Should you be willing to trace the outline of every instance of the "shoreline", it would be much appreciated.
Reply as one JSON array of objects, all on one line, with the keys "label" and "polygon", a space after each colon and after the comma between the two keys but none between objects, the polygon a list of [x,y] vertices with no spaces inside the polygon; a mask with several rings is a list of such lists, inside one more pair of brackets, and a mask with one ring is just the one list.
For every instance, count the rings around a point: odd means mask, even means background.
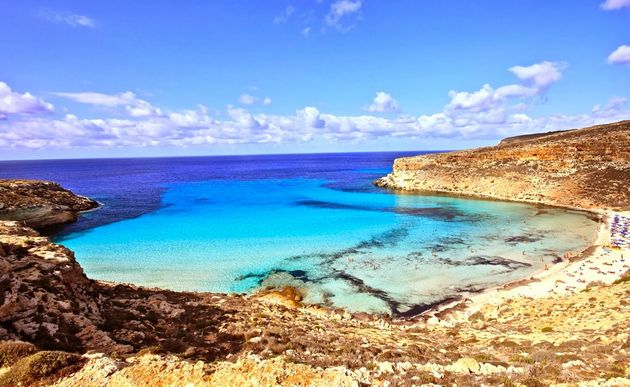
[{"label": "shoreline", "polygon": [[621,213],[630,212],[630,209],[626,210],[609,210],[593,208],[587,208],[565,205],[547,201],[535,201],[523,199],[513,199],[475,193],[469,192],[441,191],[437,190],[425,190],[407,189],[391,187],[387,185],[380,185],[379,180],[384,178],[380,178],[373,181],[376,186],[392,193],[404,195],[419,195],[451,197],[472,200],[479,200],[497,202],[516,203],[530,205],[543,208],[547,207],[550,208],[570,210],[582,213],[586,215],[595,215],[599,217],[605,217],[608,213],[613,212]]},{"label": "shoreline", "polygon": [[[399,314],[392,314],[360,311],[352,312],[340,307],[333,307],[318,303],[299,303],[299,306],[306,308],[313,307],[353,314],[362,315],[368,314],[377,319],[386,319],[395,324],[428,319],[438,315],[449,315],[448,311],[464,303],[481,299],[488,293],[498,292],[502,294],[531,284],[533,278],[538,283],[551,274],[568,267],[574,263],[583,261],[596,253],[597,249],[579,260],[573,262],[569,259],[564,258],[560,263],[549,263],[549,270],[543,269],[519,278],[500,284],[470,292],[463,292],[426,305],[420,312],[416,313],[403,312]],[[385,187],[380,187],[394,194],[423,195],[435,195],[457,197],[468,200],[482,200],[530,205],[534,207],[559,209],[578,212],[600,223],[591,243],[580,251],[578,255],[582,255],[590,249],[601,247],[597,242],[601,239],[601,235],[606,229],[606,225],[609,219],[614,213],[595,209],[589,209],[521,200],[510,200],[485,196],[476,196],[472,194],[449,194],[448,192],[403,190],[398,190]],[[211,295],[236,295],[248,297],[257,297],[262,294],[283,289],[290,288],[303,294],[303,289],[288,286],[281,288],[259,288],[244,292],[216,292],[200,290],[176,290],[166,287],[141,285],[131,282],[124,282],[88,277],[96,282],[111,286],[121,285],[150,290]],[[98,206],[78,212],[81,214],[98,210],[104,206],[101,202],[94,201]],[[53,243],[66,247],[62,242],[54,242],[55,235],[48,235]],[[562,251],[563,255],[574,251]],[[93,200],[84,196],[76,195],[82,198]],[[490,302],[482,302],[479,307]],[[470,310],[470,306],[463,309]]]},{"label": "shoreline", "polygon": [[[611,211],[603,211],[599,212],[584,210],[604,216],[592,244],[579,253],[580,258],[575,260],[570,258],[524,278],[485,289],[480,292],[466,293],[460,301],[446,302],[423,316],[451,322],[465,320],[483,307],[489,305],[498,305],[516,297],[535,298],[540,298],[562,296],[577,293],[586,289],[592,284],[598,284],[603,283],[608,285],[620,278],[630,269],[630,263],[623,262],[623,250],[607,248],[606,245],[610,238],[610,221],[615,215],[630,217],[630,211],[617,212]],[[604,273],[601,266],[608,266],[608,270]],[[584,270],[586,263],[590,266]]]}]

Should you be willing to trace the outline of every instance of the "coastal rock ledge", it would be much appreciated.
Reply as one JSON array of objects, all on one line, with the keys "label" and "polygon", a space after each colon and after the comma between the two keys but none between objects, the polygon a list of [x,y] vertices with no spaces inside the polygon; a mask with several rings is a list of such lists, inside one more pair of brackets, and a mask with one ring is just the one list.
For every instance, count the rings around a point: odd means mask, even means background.
[{"label": "coastal rock ledge", "polygon": [[24,222],[28,227],[41,228],[71,222],[76,220],[79,212],[89,210],[98,207],[98,203],[90,199],[76,195],[57,184],[52,182],[32,180],[6,180],[0,179],[0,220],[11,220]]},{"label": "coastal rock ledge", "polygon": [[375,181],[375,185],[394,190],[450,194],[483,198],[526,202],[585,209],[604,209],[621,211],[630,209],[630,120],[575,130],[521,136],[504,139],[497,146],[395,159],[392,173]]}]

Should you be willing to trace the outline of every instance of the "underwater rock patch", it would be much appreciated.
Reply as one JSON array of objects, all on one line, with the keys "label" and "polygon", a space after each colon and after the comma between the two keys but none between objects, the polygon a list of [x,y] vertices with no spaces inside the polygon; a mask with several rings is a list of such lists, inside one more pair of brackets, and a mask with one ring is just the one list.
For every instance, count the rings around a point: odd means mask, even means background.
[{"label": "underwater rock patch", "polygon": [[533,266],[529,263],[512,260],[499,256],[475,255],[462,260],[456,260],[449,258],[440,258],[439,261],[444,264],[452,266],[477,266],[481,265],[500,266],[504,267],[507,269],[514,270]]}]

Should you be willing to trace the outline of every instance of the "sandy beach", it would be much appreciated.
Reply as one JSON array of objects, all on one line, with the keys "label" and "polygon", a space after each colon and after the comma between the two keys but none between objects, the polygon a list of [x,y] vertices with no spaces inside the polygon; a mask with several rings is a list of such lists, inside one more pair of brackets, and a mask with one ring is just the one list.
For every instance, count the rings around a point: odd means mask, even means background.
[{"label": "sandy beach", "polygon": [[[582,291],[591,285],[611,284],[630,270],[630,251],[628,247],[630,242],[630,236],[612,232],[612,223],[615,218],[626,225],[630,223],[630,211],[623,212],[602,212],[604,218],[598,230],[594,244],[578,255],[573,255],[559,264],[553,265],[531,277],[488,289],[484,292],[468,295],[465,300],[466,309],[459,313],[447,313],[445,321],[464,320],[486,305],[499,305],[504,303],[508,300],[520,297],[531,298],[537,298],[576,293]],[[623,241],[624,247],[611,247],[611,240]],[[444,312],[455,305],[450,304],[438,309],[436,313]],[[579,255],[584,256],[580,260]]]}]

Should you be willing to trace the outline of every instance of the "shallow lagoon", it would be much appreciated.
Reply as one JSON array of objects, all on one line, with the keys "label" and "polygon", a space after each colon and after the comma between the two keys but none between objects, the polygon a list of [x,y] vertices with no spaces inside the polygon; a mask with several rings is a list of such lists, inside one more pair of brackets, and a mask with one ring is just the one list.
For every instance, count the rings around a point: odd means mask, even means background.
[{"label": "shallow lagoon", "polygon": [[521,204],[414,195],[397,195],[381,192],[351,192],[325,187],[325,181],[310,179],[266,179],[251,181],[209,181],[167,185],[160,209],[136,218],[110,224],[67,236],[62,243],[76,251],[82,265],[91,277],[180,290],[198,290],[220,292],[247,292],[262,286],[294,285],[306,290],[306,301],[324,303],[353,310],[402,313],[421,304],[430,304],[466,290],[476,290],[532,274],[561,256],[564,251],[582,249],[590,244],[597,225],[582,214],[556,209],[543,209]]},{"label": "shallow lagoon", "polygon": [[389,172],[394,158],[409,154],[396,153],[337,154],[138,159],[71,160],[0,162],[0,176],[56,180],[74,192],[97,199],[104,207],[82,216],[78,222],[54,231],[54,239],[72,249],[88,275],[93,278],[175,289],[226,292],[250,292],[262,286],[296,285],[305,291],[307,302],[323,303],[352,310],[404,314],[466,291],[473,291],[531,275],[560,257],[566,251],[583,249],[592,243],[598,225],[582,213],[513,203],[463,199],[454,197],[393,194],[372,186],[372,180]]}]

